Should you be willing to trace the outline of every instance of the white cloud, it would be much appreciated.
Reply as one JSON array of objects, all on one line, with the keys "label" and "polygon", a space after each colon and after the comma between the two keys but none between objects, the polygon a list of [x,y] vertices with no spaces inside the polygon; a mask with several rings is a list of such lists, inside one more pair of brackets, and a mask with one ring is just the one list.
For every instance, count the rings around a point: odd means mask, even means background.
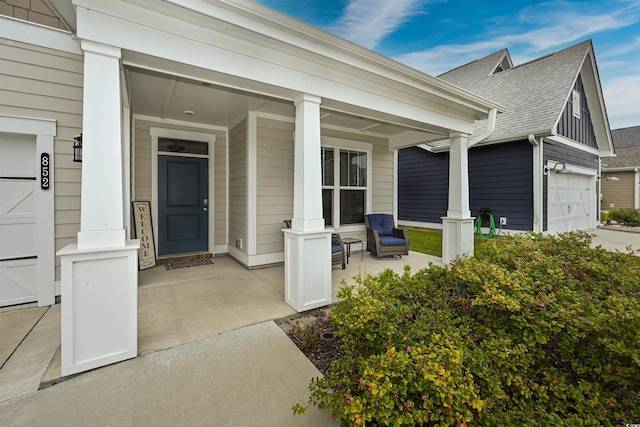
[{"label": "white cloud", "polygon": [[[523,9],[515,19],[510,19],[511,27],[507,25],[508,19],[495,18],[501,24],[494,27],[492,34],[500,30],[499,35],[493,37],[487,33],[485,40],[475,41],[469,44],[443,45],[433,48],[396,56],[396,60],[433,75],[437,75],[474,60],[481,58],[498,50],[508,47],[516,64],[538,57],[544,52],[560,49],[571,43],[583,40],[597,33],[619,29],[640,21],[640,3],[623,1],[611,2],[606,5],[607,14],[603,11],[600,3],[585,3],[578,9],[575,4],[562,1],[545,2]],[[639,43],[637,38],[626,48],[631,50]],[[529,28],[529,31],[522,32],[522,28]]]},{"label": "white cloud", "polygon": [[640,125],[640,75],[634,75],[630,76],[624,76],[616,78],[603,85],[603,91],[607,112],[610,119],[610,125],[611,129],[615,129]]},{"label": "white cloud", "polygon": [[379,42],[400,27],[412,17],[418,14],[422,13],[421,8],[425,1],[421,0],[350,0],[343,15],[333,27],[333,31],[340,36],[370,49],[375,48]]}]

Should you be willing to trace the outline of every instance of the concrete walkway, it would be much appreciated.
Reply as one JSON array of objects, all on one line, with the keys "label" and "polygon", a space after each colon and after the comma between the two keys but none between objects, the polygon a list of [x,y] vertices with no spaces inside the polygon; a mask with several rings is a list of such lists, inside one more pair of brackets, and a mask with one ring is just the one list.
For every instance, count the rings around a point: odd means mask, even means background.
[{"label": "concrete walkway", "polygon": [[0,403],[0,425],[5,426],[271,426],[325,426],[338,425],[328,414],[313,407],[303,416],[293,416],[291,406],[298,402],[307,404],[309,379],[321,374],[296,347],[274,322],[266,322],[189,344],[153,353],[127,361],[94,370],[32,394]]}]

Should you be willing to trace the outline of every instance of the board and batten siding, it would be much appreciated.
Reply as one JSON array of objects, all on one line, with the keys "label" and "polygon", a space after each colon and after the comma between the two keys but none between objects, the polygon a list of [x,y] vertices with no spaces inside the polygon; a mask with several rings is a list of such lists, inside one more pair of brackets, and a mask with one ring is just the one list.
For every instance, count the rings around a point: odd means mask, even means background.
[{"label": "board and batten siding", "polygon": [[[73,138],[81,132],[82,123],[83,73],[83,55],[76,54],[0,38],[0,114],[56,120],[57,126],[54,142],[54,181],[53,185],[54,197],[55,251],[76,242],[80,224],[80,201],[81,163],[73,163]],[[56,256],[55,280],[61,279],[60,259]]]},{"label": "board and batten siding", "polygon": [[570,94],[558,124],[557,129],[559,134],[593,148],[597,148],[597,144],[584,87],[582,81],[581,76],[579,75],[573,88],[576,91],[580,94],[580,119],[573,116],[573,90]]},{"label": "board and batten siding", "polygon": [[[508,143],[476,147],[469,150],[469,205],[472,216],[476,216],[481,208],[489,208],[497,221],[499,217],[507,217],[507,228],[514,230],[531,230],[533,226],[533,186],[532,147],[526,140]],[[448,185],[449,153],[431,153],[416,146],[399,150],[398,170],[398,200],[399,219],[403,220],[439,224],[446,214],[448,205]]]},{"label": "board and batten siding", "polygon": [[214,205],[215,224],[214,239],[216,245],[226,244],[226,162],[226,132],[222,130],[215,130],[186,125],[182,125],[161,121],[138,119],[134,119],[135,152],[134,153],[135,163],[133,172],[134,176],[134,188],[132,193],[135,201],[151,201],[152,195],[151,157],[152,153],[150,129],[152,127],[201,133],[207,133],[215,135],[214,152],[214,158],[209,158],[210,172],[212,165],[215,176],[214,200],[209,202]]},{"label": "board and batten siding", "polygon": [[[640,184],[636,183],[636,176],[634,171],[621,171],[614,174],[620,181],[608,181],[605,177],[601,181],[602,194],[601,209],[603,211],[608,211],[612,209],[629,208],[634,208],[634,197],[636,186]],[[603,177],[608,173],[602,173]]]},{"label": "board and batten siding", "polygon": [[[544,139],[543,144],[543,163],[546,165],[548,161],[565,162],[568,166],[573,165],[597,171],[599,167],[599,156],[552,140]],[[543,176],[543,210],[544,214],[543,225],[543,230],[547,231],[548,215],[548,192],[547,175]],[[598,186],[596,183],[596,192],[599,192]]]},{"label": "board and batten siding", "polygon": [[263,118],[257,118],[257,204],[256,251],[257,255],[282,252],[284,248],[284,241],[282,229],[285,227],[284,220],[292,219],[293,213],[294,153],[294,123]]},{"label": "board and batten siding", "polygon": [[237,239],[242,239],[243,243],[242,248],[236,248],[246,254],[248,245],[247,238],[247,121],[245,120],[229,130],[229,245],[236,246]]}]

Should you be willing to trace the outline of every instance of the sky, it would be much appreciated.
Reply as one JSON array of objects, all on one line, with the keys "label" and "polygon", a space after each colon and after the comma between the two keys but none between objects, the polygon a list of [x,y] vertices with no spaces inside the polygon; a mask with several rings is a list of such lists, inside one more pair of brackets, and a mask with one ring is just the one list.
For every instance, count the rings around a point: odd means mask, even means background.
[{"label": "sky", "polygon": [[548,1],[498,0],[255,0],[258,2],[429,74],[435,76],[505,48],[509,51],[515,65],[549,54],[588,39],[592,39],[611,130],[640,125],[640,0],[586,0],[574,1],[554,0]]}]

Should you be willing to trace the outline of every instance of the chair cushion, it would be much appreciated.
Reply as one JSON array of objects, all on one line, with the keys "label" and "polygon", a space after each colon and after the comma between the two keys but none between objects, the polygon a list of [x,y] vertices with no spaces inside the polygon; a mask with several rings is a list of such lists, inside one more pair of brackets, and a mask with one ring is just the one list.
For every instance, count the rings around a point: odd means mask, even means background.
[{"label": "chair cushion", "polygon": [[370,228],[378,231],[379,236],[393,236],[393,227],[392,216],[387,214],[369,214],[368,219]]},{"label": "chair cushion", "polygon": [[342,249],[341,245],[332,245],[331,251],[333,252],[331,253],[341,252],[342,250]]},{"label": "chair cushion", "polygon": [[405,239],[397,237],[391,236],[380,236],[380,242],[383,246],[386,245],[406,245],[406,243]]}]

